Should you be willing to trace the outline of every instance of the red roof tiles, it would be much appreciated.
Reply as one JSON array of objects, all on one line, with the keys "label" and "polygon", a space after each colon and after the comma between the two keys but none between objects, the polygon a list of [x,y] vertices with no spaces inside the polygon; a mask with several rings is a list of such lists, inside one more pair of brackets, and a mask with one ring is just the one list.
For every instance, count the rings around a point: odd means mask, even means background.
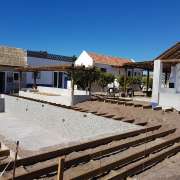
[{"label": "red roof tiles", "polygon": [[133,62],[129,59],[114,57],[110,57],[110,56],[95,54],[97,53],[88,52],[89,56],[93,59],[95,63],[104,64],[110,65],[113,66],[122,66],[126,63],[131,62]]}]

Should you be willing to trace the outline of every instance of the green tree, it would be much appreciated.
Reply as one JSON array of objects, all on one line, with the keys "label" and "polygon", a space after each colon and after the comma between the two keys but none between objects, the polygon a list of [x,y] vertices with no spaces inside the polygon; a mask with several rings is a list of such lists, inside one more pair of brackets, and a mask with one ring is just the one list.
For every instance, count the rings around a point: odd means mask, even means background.
[{"label": "green tree", "polygon": [[115,76],[114,75],[110,73],[104,72],[101,71],[100,74],[98,82],[103,90],[106,86],[107,88],[107,85],[113,82],[114,82],[115,78]]},{"label": "green tree", "polygon": [[[140,86],[142,82],[142,78],[140,77],[126,77],[126,89],[129,88],[133,88],[134,85],[139,85]],[[117,76],[116,78],[118,82],[120,87],[124,89],[125,87],[124,88],[125,84],[125,77],[122,75]]]},{"label": "green tree", "polygon": [[93,70],[89,71],[80,70],[75,72],[74,73],[74,82],[78,87],[79,88],[83,89],[84,91],[87,87],[91,88],[91,84],[94,82],[95,82],[100,85],[103,90],[109,83],[115,82],[114,81],[115,77],[111,73],[103,72],[98,68],[94,68]]}]

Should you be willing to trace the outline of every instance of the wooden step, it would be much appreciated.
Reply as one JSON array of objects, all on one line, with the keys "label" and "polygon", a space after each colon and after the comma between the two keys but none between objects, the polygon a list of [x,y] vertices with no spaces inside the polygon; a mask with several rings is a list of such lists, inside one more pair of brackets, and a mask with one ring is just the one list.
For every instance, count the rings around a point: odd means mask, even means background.
[{"label": "wooden step", "polygon": [[[22,166],[32,165],[36,163],[59,157],[65,155],[67,155],[75,151],[82,151],[87,149],[94,148],[98,146],[107,144],[113,141],[114,141],[127,138],[130,137],[136,136],[143,133],[152,131],[157,130],[162,126],[160,125],[155,125],[157,126],[152,126],[138,130],[133,131],[122,134],[115,135],[93,141],[69,147],[56,150],[49,152],[44,153],[23,158],[16,161],[16,165],[17,167]],[[0,164],[0,171],[2,171],[7,165],[7,163],[4,163]],[[14,161],[10,162],[7,168],[7,170],[12,169],[13,167]]]},{"label": "wooden step", "polygon": [[[168,140],[164,141],[166,142],[158,143],[157,145],[151,146],[145,150],[138,151],[134,151],[135,153],[130,154],[132,155],[126,155],[128,156],[118,159],[116,159],[116,161],[109,163],[107,163],[101,164],[101,166],[92,170],[86,171],[88,172],[82,172],[84,173],[78,175],[74,177],[69,178],[75,180],[77,180],[88,179],[93,177],[93,178],[97,176],[105,173],[118,167],[123,166],[141,158],[147,157],[149,155],[165,148],[169,146],[171,146],[180,141],[180,137],[175,137],[177,138],[172,138]],[[179,151],[179,148],[178,149]]]},{"label": "wooden step", "polygon": [[[98,157],[102,157],[102,156],[111,154],[111,153],[119,151],[123,149],[128,148],[131,146],[133,146],[144,143],[169,134],[175,132],[175,129],[170,129],[172,130],[168,130],[160,132],[154,133],[156,134],[149,135],[146,137],[136,139],[129,142],[118,144],[117,146],[111,147],[107,146],[106,149],[100,150],[95,151],[90,154],[85,154],[81,156],[68,160],[65,161],[65,169],[69,168],[74,165],[80,163],[89,161]],[[56,163],[52,163],[52,165],[49,165],[49,164],[43,167],[34,169],[27,173],[25,173],[17,175],[15,179],[20,180],[32,178],[36,178],[43,175],[51,173],[55,171],[57,171],[58,164]]]}]

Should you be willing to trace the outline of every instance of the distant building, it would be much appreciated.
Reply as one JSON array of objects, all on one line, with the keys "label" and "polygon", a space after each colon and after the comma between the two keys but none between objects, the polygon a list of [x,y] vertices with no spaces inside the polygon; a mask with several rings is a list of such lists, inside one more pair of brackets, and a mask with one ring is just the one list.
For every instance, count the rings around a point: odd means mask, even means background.
[{"label": "distant building", "polygon": [[[72,64],[74,61],[75,60],[74,57],[63,56],[61,55],[49,54],[48,52],[44,51],[29,51],[28,49],[27,54],[27,63],[28,65],[33,67],[37,66],[56,65],[68,64]],[[37,78],[37,85],[42,86],[54,87],[61,88],[67,88],[67,83],[68,77],[67,72],[51,72],[47,71],[49,72],[39,72]],[[33,83],[33,73],[29,73],[31,72],[27,73],[26,79],[27,87],[32,87]]]},{"label": "distant building", "polygon": [[[31,66],[39,66],[54,65],[67,64],[71,64],[75,61],[74,57],[63,56],[61,55],[50,54],[44,51],[27,51],[19,48],[15,48],[2,46],[0,48],[0,93],[10,93],[19,91],[20,73],[16,71],[17,66],[18,67]],[[54,87],[63,88],[67,88],[67,83],[68,77],[67,72],[39,72],[37,78],[37,85],[42,86]],[[22,73],[21,82],[21,88],[30,87],[32,87],[33,83],[33,73],[29,72],[24,72]]]},{"label": "distant building", "polygon": [[[117,57],[113,57],[104,55],[100,55],[100,54],[83,51],[80,55],[75,62],[76,67],[77,66],[81,66],[82,65],[86,67],[90,67],[94,66],[100,68],[102,71],[111,73],[114,75],[124,75],[125,73],[125,68],[122,66],[126,63],[131,62],[135,62],[131,59],[121,58]],[[127,76],[142,76],[143,70],[136,68],[134,69],[128,69],[127,72]]]}]

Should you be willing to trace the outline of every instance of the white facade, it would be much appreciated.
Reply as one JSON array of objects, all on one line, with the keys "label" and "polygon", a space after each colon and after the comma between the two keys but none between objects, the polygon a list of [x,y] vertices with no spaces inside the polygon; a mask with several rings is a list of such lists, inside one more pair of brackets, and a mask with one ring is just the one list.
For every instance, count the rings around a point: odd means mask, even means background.
[{"label": "white facade", "polygon": [[90,67],[94,66],[94,60],[90,57],[86,51],[83,51],[80,55],[75,62],[76,67],[77,66],[81,66]]},{"label": "white facade", "polygon": [[[123,68],[119,68],[108,64],[98,63],[94,61],[96,60],[93,60],[91,56],[85,51],[83,51],[80,55],[75,62],[76,67],[77,66],[94,67],[94,66],[100,68],[100,69],[105,71],[111,73],[116,76],[117,75],[124,75],[125,73],[125,69]],[[130,74],[130,76],[142,76],[143,70],[136,68],[134,70],[130,69],[127,70],[127,74]]]},{"label": "white facade", "polygon": [[[157,60],[154,62],[154,66],[153,85],[152,104],[154,104],[154,106],[158,106],[157,105],[164,107],[162,108],[170,108],[168,107],[174,108],[178,110],[180,110],[180,63],[173,66],[171,66],[171,72],[170,77],[168,81],[168,85],[166,84],[164,84],[163,75],[163,63],[160,61],[162,60]],[[171,87],[169,85],[170,83],[174,85]]]},{"label": "white facade", "polygon": [[44,87],[38,86],[37,89],[37,93],[35,90],[35,92],[27,90],[28,91],[19,91],[19,96],[21,96],[30,98],[38,100],[41,100],[53,103],[69,106],[77,104],[77,103],[85,101],[90,99],[90,97],[89,92],[85,91],[78,90],[74,90],[74,94],[72,97],[71,90],[71,89],[54,88],[50,87]]},{"label": "white facade", "polygon": [[[31,66],[35,67],[36,66],[56,65],[67,64],[72,64],[72,62],[64,61],[55,60],[51,59],[40,58],[34,57],[28,57],[27,60],[28,65]],[[37,79],[37,85],[41,85],[45,86],[54,87],[54,72],[50,71],[41,71],[43,72],[39,72]],[[29,72],[28,72],[26,76],[26,80],[27,86],[31,86],[32,85],[34,81],[33,77],[33,73]],[[62,85],[60,85],[60,87],[65,88],[67,88],[67,73],[65,72],[63,72],[61,73],[62,77],[62,82],[61,80]],[[58,82],[57,85],[58,87]]]}]

